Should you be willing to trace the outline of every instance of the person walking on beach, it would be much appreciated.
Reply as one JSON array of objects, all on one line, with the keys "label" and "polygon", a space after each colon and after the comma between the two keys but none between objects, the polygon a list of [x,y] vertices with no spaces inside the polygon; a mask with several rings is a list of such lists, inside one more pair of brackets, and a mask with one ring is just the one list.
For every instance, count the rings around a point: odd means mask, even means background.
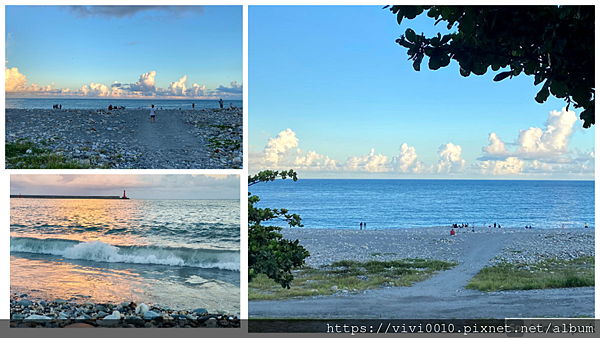
[{"label": "person walking on beach", "polygon": [[150,111],[150,113],[151,123],[155,123],[156,109],[155,110],[154,105],[152,105]]},{"label": "person walking on beach", "polygon": [[223,102],[222,98],[220,98],[219,103],[221,109],[223,109]]},{"label": "person walking on beach", "polygon": [[361,221],[360,226],[360,230],[364,229],[363,228],[363,224]]}]

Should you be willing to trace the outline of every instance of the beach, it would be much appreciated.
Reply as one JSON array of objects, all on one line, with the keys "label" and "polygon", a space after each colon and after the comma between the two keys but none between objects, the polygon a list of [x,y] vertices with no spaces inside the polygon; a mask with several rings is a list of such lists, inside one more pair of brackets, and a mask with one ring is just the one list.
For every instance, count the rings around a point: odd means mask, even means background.
[{"label": "beach", "polygon": [[540,229],[477,227],[473,233],[470,228],[455,229],[456,235],[450,236],[451,227],[437,227],[402,229],[365,230],[284,228],[281,232],[286,239],[296,239],[312,254],[306,261],[307,265],[316,268],[342,260],[395,260],[407,258],[425,258],[457,262],[458,266],[447,271],[443,271],[426,280],[409,287],[387,287],[355,293],[341,290],[333,295],[274,301],[249,301],[249,317],[254,318],[292,317],[303,318],[493,318],[551,316],[549,317],[594,316],[594,287],[534,290],[485,292],[464,288],[467,284],[482,268],[504,262],[531,265],[549,258],[566,259],[594,256],[594,228],[550,228]]},{"label": "beach", "polygon": [[114,304],[107,303],[101,304],[86,302],[79,304],[62,299],[33,301],[28,299],[28,294],[11,294],[11,327],[27,328],[32,327],[42,327],[55,328],[59,327],[86,328],[94,327],[155,328],[179,327],[183,328],[204,327],[240,327],[239,315],[232,315],[212,313],[205,309],[201,308],[190,310],[175,310],[157,305],[149,306],[143,303],[125,302]]},{"label": "beach", "polygon": [[175,110],[157,109],[156,123],[150,123],[149,109],[128,109],[123,110],[75,109],[58,110],[46,109],[6,109],[5,140],[7,144],[15,142],[32,142],[32,150],[26,152],[19,157],[5,160],[5,168],[26,168],[26,157],[36,156],[36,152],[43,151],[60,156],[85,168],[186,169],[236,169],[242,167],[243,112],[241,108],[227,109]]}]

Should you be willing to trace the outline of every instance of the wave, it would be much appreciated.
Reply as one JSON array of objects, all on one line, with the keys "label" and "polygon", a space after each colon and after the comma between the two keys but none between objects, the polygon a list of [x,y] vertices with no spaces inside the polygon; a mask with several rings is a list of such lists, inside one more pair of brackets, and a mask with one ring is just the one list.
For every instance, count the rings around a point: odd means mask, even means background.
[{"label": "wave", "polygon": [[10,244],[10,251],[43,254],[59,256],[69,259],[79,259],[100,262],[142,264],[149,264],[206,268],[216,268],[225,270],[240,271],[240,252],[231,250],[197,249],[150,246],[118,246],[98,241],[81,242],[76,240],[54,239],[42,239],[23,237],[11,237]]}]

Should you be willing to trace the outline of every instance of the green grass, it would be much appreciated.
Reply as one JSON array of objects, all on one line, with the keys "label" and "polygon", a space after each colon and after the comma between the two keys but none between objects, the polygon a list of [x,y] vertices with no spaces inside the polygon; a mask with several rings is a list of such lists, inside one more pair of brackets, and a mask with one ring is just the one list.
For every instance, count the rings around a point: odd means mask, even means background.
[{"label": "green grass", "polygon": [[337,292],[330,289],[335,286],[340,290],[347,290],[354,293],[370,289],[375,289],[388,286],[410,286],[415,283],[426,279],[438,271],[447,270],[457,265],[457,263],[422,259],[404,259],[406,260],[376,261],[361,262],[348,260],[336,262],[318,269],[306,267],[293,272],[294,280],[291,289],[285,289],[264,275],[258,274],[248,286],[248,300],[272,300],[333,294]]},{"label": "green grass", "polygon": [[[74,160],[70,160],[63,156],[51,153],[50,150],[36,147],[32,141],[19,140],[15,142],[6,144],[5,145],[6,168],[15,169],[86,169],[92,167],[88,165],[86,167],[79,162]],[[30,154],[26,153],[28,149],[32,149]]]},{"label": "green grass", "polygon": [[524,264],[520,264],[502,263],[495,266],[483,268],[468,284],[466,288],[484,291],[515,290],[522,290],[595,286],[595,262],[594,257],[584,257],[570,260],[564,260],[548,259],[529,267]]}]

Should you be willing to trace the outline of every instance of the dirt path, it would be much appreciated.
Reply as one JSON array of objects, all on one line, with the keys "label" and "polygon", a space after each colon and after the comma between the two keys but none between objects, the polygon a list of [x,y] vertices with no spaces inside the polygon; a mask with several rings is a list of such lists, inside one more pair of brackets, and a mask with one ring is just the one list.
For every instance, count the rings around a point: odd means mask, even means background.
[{"label": "dirt path", "polygon": [[[149,114],[137,114],[135,118],[134,124],[138,126],[136,134],[138,145],[149,154],[153,154],[154,161],[147,165],[156,168],[172,168],[173,163],[179,164],[185,162],[192,162],[208,152],[204,144],[202,144],[199,138],[193,136],[190,132],[192,129],[191,125],[184,123],[179,113],[171,111],[162,111],[158,110],[155,123],[151,123]],[[163,162],[155,159],[163,159]]]},{"label": "dirt path", "polygon": [[465,289],[467,282],[482,268],[501,251],[505,244],[510,242],[516,234],[507,234],[501,242],[495,234],[486,234],[465,242],[464,254],[459,265],[451,270],[441,272],[429,279],[409,287],[391,288],[368,291],[358,294],[341,294],[326,297],[277,301],[249,301],[248,309],[250,318],[296,317],[301,318],[401,318],[405,319],[477,318],[538,317],[542,316],[555,317],[565,317],[581,315],[594,316],[594,287],[562,289],[492,292],[488,293]]}]

